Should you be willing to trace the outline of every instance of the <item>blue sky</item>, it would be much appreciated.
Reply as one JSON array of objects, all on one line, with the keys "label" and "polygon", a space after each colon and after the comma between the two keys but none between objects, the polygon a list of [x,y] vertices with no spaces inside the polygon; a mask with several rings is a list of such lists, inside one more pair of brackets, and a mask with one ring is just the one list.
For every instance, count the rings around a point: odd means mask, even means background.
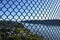
[{"label": "blue sky", "polygon": [[[60,14],[60,10],[59,12],[60,8],[60,0],[1,0],[0,3],[0,15],[2,15],[2,18],[6,20],[9,19],[7,20],[29,20],[27,19],[31,20],[35,20],[35,19],[39,20],[48,19],[52,19],[59,18]],[[7,17],[8,15],[8,18]]]}]

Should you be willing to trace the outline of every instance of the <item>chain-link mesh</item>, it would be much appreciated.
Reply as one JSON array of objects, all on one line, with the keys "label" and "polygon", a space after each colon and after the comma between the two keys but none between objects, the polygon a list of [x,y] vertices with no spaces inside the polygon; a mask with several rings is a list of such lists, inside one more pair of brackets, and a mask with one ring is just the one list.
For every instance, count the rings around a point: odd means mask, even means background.
[{"label": "chain-link mesh", "polygon": [[[20,22],[18,21],[31,20],[40,20],[53,19],[59,19],[60,15],[59,12],[60,14],[59,9],[60,11],[60,0],[0,0],[0,20],[9,20],[16,21]],[[37,24],[31,24],[25,23],[24,26],[29,29],[34,33],[38,33],[36,34],[41,35],[45,37],[45,38],[49,38],[51,40],[59,40],[60,38],[60,27],[56,27],[43,25]]]}]

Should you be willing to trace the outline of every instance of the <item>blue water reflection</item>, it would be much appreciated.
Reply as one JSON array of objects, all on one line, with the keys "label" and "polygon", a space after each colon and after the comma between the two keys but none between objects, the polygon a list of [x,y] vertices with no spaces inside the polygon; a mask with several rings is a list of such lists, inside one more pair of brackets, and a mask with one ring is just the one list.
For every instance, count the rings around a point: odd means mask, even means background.
[{"label": "blue water reflection", "polygon": [[58,26],[51,26],[47,25],[37,24],[28,23],[24,23],[24,27],[28,29],[32,32],[34,33],[32,34],[36,34],[40,36],[43,36],[45,40],[59,40],[60,38],[60,27]]}]

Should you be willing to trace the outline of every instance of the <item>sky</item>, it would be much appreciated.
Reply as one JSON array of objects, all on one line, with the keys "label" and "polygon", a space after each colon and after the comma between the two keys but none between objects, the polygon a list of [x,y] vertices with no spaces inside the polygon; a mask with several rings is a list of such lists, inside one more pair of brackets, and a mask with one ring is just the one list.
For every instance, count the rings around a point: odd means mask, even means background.
[{"label": "sky", "polygon": [[[2,17],[4,20],[19,20],[17,21],[22,20],[39,20],[52,19],[59,19],[60,15],[60,0],[0,0],[0,17],[1,15],[0,21]],[[8,18],[7,19],[7,17],[8,17]]]}]

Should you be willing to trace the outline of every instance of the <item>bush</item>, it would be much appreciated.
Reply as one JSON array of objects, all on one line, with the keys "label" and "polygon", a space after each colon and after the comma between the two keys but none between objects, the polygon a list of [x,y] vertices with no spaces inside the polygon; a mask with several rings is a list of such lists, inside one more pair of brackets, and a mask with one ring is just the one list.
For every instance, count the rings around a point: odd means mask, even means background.
[{"label": "bush", "polygon": [[[36,34],[32,34],[32,32],[30,32],[30,30],[24,28],[24,26],[20,23],[14,22],[4,21],[5,22],[1,21],[0,22],[0,26],[5,26],[5,28],[1,28],[0,31],[0,40],[43,40],[43,37],[37,36]],[[9,27],[11,26],[13,27],[11,28],[7,28],[8,25]],[[15,30],[12,29],[16,28],[15,29]],[[6,24],[4,23],[6,22]],[[2,24],[1,25],[1,23],[2,23]],[[12,24],[13,24],[14,25],[12,25]]]}]

